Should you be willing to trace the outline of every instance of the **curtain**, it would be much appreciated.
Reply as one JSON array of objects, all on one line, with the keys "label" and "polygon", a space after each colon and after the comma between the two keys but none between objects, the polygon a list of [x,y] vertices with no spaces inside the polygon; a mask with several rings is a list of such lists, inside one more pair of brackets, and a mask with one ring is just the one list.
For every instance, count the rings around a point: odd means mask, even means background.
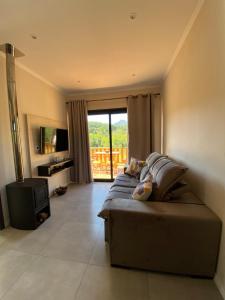
[{"label": "curtain", "polygon": [[161,105],[160,98],[156,95],[152,95],[148,94],[146,95],[128,96],[128,129],[129,139],[128,144],[129,158],[133,157],[145,160],[150,153],[154,151],[161,152]]},{"label": "curtain", "polygon": [[67,103],[67,108],[69,128],[70,144],[70,154],[74,161],[74,166],[71,172],[71,179],[76,183],[89,183],[92,181],[91,166],[90,154],[89,141],[88,129],[87,110],[87,104],[85,100],[77,100]]}]

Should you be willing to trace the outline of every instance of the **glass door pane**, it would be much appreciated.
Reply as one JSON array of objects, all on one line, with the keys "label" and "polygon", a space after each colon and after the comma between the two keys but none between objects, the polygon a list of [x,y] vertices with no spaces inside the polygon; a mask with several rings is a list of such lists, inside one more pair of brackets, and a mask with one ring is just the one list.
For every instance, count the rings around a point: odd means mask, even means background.
[{"label": "glass door pane", "polygon": [[113,178],[115,178],[118,174],[123,173],[124,167],[128,160],[128,138],[127,113],[112,113],[111,116],[111,122],[112,144],[112,160],[113,174]]},{"label": "glass door pane", "polygon": [[92,169],[93,179],[111,179],[111,171],[110,150],[110,146],[109,123],[109,114],[98,114],[94,115],[88,115],[89,138],[90,142],[90,149]]}]

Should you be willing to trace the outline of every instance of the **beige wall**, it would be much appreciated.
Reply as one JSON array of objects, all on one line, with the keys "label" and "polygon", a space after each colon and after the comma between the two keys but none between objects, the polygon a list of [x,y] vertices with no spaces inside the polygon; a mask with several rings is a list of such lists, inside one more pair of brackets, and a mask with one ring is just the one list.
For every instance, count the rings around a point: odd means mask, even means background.
[{"label": "beige wall", "polygon": [[[199,15],[163,85],[164,115],[164,152],[184,163],[190,168],[188,177],[192,184],[193,189],[196,193],[222,220],[224,227],[225,217],[225,0],[206,0],[201,10]],[[222,294],[225,298],[225,232],[223,227],[222,238],[217,273],[215,280]]]},{"label": "beige wall", "polygon": [[[44,83],[30,74],[18,67],[16,68],[17,91],[18,105],[20,120],[21,134],[24,168],[24,173],[25,177],[30,177],[30,161],[28,145],[28,139],[26,119],[26,114],[31,114],[51,119],[62,122],[66,122],[65,106],[63,96],[55,89]],[[7,92],[5,68],[5,58],[0,55],[0,167],[0,189],[3,200],[4,211],[6,223],[8,224],[8,217],[4,186],[9,183],[15,180],[15,176],[12,149],[8,107]],[[60,177],[58,179],[60,183]]]},{"label": "beige wall", "polygon": [[[87,92],[72,94],[68,96],[67,95],[67,100],[83,99],[88,100],[89,100],[95,99],[99,101],[89,102],[88,103],[88,109],[92,110],[103,109],[119,108],[123,107],[127,107],[127,101],[126,97],[129,95],[135,95],[141,93],[156,93],[160,92],[160,87],[158,86],[152,86],[152,87],[129,89],[130,88],[118,90],[109,89],[92,91],[93,92]],[[121,99],[116,99],[108,101],[104,101],[104,99],[117,98],[123,98]]]},{"label": "beige wall", "polygon": [[[69,151],[63,151],[55,153],[47,154],[40,154],[40,127],[66,128],[68,127],[66,121],[58,121],[40,116],[33,115],[27,114],[26,117],[27,125],[27,129],[29,144],[30,171],[29,171],[32,177],[38,177],[38,171],[37,166],[47,163],[52,160],[56,158],[63,159],[69,157]],[[55,189],[60,185],[64,186],[70,183],[70,169],[66,169],[62,172],[56,173],[50,177],[48,177],[49,194],[52,195]]]}]

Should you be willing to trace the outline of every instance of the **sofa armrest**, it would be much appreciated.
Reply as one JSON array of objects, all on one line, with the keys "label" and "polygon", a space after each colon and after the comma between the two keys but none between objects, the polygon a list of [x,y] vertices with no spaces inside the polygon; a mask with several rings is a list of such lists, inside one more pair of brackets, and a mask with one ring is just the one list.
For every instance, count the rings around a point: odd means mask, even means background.
[{"label": "sofa armrest", "polygon": [[137,213],[138,211],[147,212],[149,211],[149,204],[152,202],[142,202],[137,200],[131,199],[119,198],[115,198],[113,199],[107,199],[104,203],[102,209],[99,213],[98,216],[104,219],[108,219],[110,214],[110,212],[115,211],[122,210],[120,211],[128,212],[133,211]]},{"label": "sofa armrest", "polygon": [[[198,199],[195,195],[190,192],[187,192],[178,197],[172,199],[167,202],[151,201],[142,201],[131,199],[118,198],[110,199],[106,200],[101,210],[98,215],[100,218],[107,219],[109,216],[109,212],[115,210],[131,211],[135,211],[141,213],[156,214],[161,212],[165,213],[166,209],[168,214],[170,210],[171,212],[183,215],[188,212],[192,215],[198,214],[198,208],[196,211],[196,206],[193,206],[194,204],[204,206],[203,202]],[[177,206],[171,206],[171,204],[176,204],[176,203],[181,205]],[[192,204],[192,206],[183,206],[188,204]],[[208,207],[203,209],[204,210],[209,211]]]},{"label": "sofa armrest", "polygon": [[[106,200],[103,206],[101,212],[97,215],[104,219],[108,218],[111,212],[116,211],[120,211],[126,213],[133,212],[139,214],[146,214],[152,216],[158,216],[162,217],[164,215],[168,217],[170,214],[171,216],[188,217],[193,218],[194,216],[199,217],[199,212],[202,216],[203,211],[207,216],[207,213],[215,216],[204,204],[197,199],[194,199],[187,195],[187,196],[181,199],[184,203],[179,201],[175,202],[169,202],[147,201],[142,201],[131,199],[115,198]],[[199,209],[198,206],[204,207]]]}]

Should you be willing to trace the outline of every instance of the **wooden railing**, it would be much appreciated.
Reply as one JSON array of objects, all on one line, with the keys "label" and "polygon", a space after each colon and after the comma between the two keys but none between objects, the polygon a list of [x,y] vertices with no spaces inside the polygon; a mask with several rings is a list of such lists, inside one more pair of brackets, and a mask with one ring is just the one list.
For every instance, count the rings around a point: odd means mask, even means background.
[{"label": "wooden railing", "polygon": [[[90,147],[91,160],[92,164],[92,169],[93,177],[96,178],[101,178],[106,179],[111,177],[111,173],[110,152],[110,148],[108,147]],[[113,148],[112,149],[112,153],[113,173],[113,177],[122,172],[125,164],[127,163],[128,157],[128,148],[126,147],[115,147]]]}]

